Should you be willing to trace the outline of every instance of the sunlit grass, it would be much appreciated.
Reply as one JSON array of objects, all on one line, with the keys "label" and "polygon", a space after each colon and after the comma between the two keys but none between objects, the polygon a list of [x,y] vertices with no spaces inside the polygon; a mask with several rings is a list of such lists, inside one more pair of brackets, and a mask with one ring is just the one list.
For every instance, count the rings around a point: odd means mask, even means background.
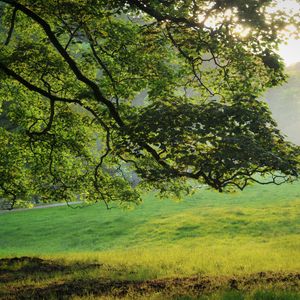
[{"label": "sunlit grass", "polygon": [[[109,267],[106,275],[116,279],[152,279],[170,277],[182,277],[194,275],[233,275],[248,274],[265,271],[281,272],[296,271],[300,270],[300,242],[296,235],[288,238],[284,237],[276,239],[276,243],[271,241],[261,243],[252,241],[246,238],[239,238],[219,240],[207,239],[199,239],[193,247],[185,245],[181,245],[162,247],[142,248],[105,251],[103,252],[84,252],[45,256],[45,258],[52,259],[61,259],[68,263],[79,261],[91,263],[95,261],[100,262]],[[294,240],[294,247],[289,247],[287,242],[290,242]]]}]

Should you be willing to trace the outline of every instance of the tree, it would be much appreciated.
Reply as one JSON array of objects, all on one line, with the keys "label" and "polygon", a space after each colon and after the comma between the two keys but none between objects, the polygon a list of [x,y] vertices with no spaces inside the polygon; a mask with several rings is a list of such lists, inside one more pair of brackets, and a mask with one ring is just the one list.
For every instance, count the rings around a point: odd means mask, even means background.
[{"label": "tree", "polygon": [[[2,124],[0,130],[0,197],[9,199],[12,207],[21,200],[25,203],[38,195],[42,201],[57,199],[71,200],[78,196],[87,201],[103,200],[106,204],[114,199],[126,204],[139,202],[139,188],[156,188],[163,194],[169,192],[177,195],[190,189],[192,179],[220,191],[234,188],[243,190],[250,182],[279,184],[297,177],[299,170],[299,147],[285,141],[272,118],[267,105],[257,99],[266,89],[281,83],[285,78],[282,60],[276,53],[280,31],[290,22],[297,24],[297,17],[269,7],[276,1],[262,0],[239,1],[161,0],[1,0],[0,100],[2,104]],[[130,172],[138,174],[140,182],[137,188],[131,185]],[[140,96],[139,106],[134,104]]]}]

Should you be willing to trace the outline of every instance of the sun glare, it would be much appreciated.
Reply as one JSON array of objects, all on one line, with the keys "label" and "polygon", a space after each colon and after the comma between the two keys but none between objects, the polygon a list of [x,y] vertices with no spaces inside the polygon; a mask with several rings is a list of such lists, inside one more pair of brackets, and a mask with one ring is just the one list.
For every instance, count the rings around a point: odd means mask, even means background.
[{"label": "sun glare", "polygon": [[300,40],[296,40],[291,38],[291,39],[288,40],[286,44],[282,44],[279,48],[279,53],[283,58],[287,66],[300,62]]}]

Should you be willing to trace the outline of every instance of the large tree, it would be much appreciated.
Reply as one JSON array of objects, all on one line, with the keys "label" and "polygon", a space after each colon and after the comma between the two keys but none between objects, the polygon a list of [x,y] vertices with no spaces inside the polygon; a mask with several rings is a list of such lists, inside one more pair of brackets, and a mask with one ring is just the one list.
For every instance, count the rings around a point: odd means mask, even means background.
[{"label": "large tree", "polygon": [[[162,193],[171,192],[177,195],[182,191],[188,191],[194,180],[220,191],[233,188],[244,189],[250,182],[273,183],[278,184],[297,177],[299,169],[299,147],[285,141],[274,121],[266,104],[258,99],[266,89],[281,83],[285,78],[282,60],[275,52],[280,41],[279,34],[289,22],[297,23],[297,15],[290,15],[271,7],[277,1],[261,0],[216,0],[212,1],[188,0],[0,0],[0,104],[2,108],[0,134],[0,197],[8,200],[12,206],[21,201],[27,202],[37,195],[42,201],[60,199],[70,200],[79,195],[86,201],[102,200],[106,203],[116,200],[126,204],[139,201],[140,188],[156,188]],[[137,174],[140,182],[137,188],[132,181],[132,174]]]}]

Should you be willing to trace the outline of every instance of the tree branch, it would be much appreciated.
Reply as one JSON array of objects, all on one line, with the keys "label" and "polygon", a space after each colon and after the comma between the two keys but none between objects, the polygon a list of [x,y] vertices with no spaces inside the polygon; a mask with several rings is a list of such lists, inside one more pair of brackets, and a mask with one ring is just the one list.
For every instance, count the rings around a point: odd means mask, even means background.
[{"label": "tree branch", "polygon": [[13,78],[24,86],[31,91],[37,92],[39,94],[47,98],[62,102],[71,103],[75,103],[80,104],[80,101],[75,99],[71,99],[59,97],[48,92],[34,85],[18,74],[11,69],[10,70],[7,66],[0,62],[0,70],[1,70],[7,75]]},{"label": "tree branch", "polygon": [[182,23],[187,25],[190,27],[198,28],[203,27],[203,23],[202,25],[192,20],[188,19],[184,17],[175,17],[168,14],[163,14],[146,4],[145,1],[133,0],[127,0],[127,1],[131,6],[139,8],[140,10],[156,19],[158,21],[171,21],[175,23]]},{"label": "tree branch", "polygon": [[111,102],[104,97],[96,83],[85,76],[78,67],[76,63],[70,56],[64,47],[60,43],[51,29],[50,25],[42,18],[29,9],[23,5],[13,0],[0,0],[1,1],[7,3],[11,5],[22,12],[33,20],[37,22],[43,29],[50,41],[68,65],[75,75],[78,80],[86,84],[94,93],[95,99],[107,106],[111,115],[116,122],[120,127],[124,127],[124,124],[120,116],[112,102]]},{"label": "tree branch", "polygon": [[111,82],[115,96],[116,100],[117,107],[119,104],[119,98],[117,94],[116,84],[111,72],[109,70],[106,65],[101,59],[97,53],[96,49],[95,48],[95,42],[90,33],[89,32],[88,28],[86,26],[85,31],[89,40],[89,44],[92,51],[93,55],[95,59],[98,63],[103,69],[109,78]]},{"label": "tree branch", "polygon": [[16,8],[14,8],[12,15],[10,28],[8,34],[7,38],[4,44],[6,46],[8,45],[11,39],[14,28],[16,18],[16,14],[18,9]]},{"label": "tree branch", "polygon": [[99,122],[105,130],[108,130],[108,126],[103,122],[95,111],[90,107],[82,104],[82,102],[78,99],[71,99],[67,98],[59,97],[48,92],[32,84],[12,70],[8,68],[3,64],[0,61],[0,70],[4,71],[4,73],[11,77],[12,77],[17,81],[30,90],[36,92],[42,96],[46,97],[52,101],[56,101],[61,102],[78,104],[79,105],[91,113]]}]

